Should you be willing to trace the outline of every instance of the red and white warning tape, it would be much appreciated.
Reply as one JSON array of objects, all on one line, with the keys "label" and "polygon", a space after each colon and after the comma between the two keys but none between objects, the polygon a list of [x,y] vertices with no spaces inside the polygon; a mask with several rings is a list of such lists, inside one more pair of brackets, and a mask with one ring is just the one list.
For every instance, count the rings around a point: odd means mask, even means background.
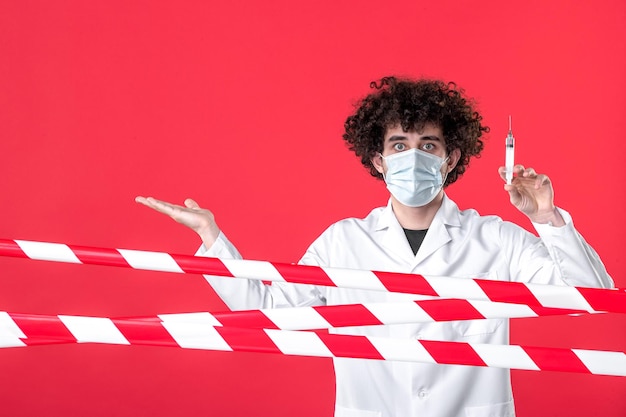
[{"label": "red and white warning tape", "polygon": [[441,341],[435,341],[328,334],[318,334],[313,332],[266,329],[248,329],[214,326],[198,323],[190,323],[186,317],[182,322],[175,317],[167,317],[163,320],[112,319],[100,317],[66,316],[44,316],[0,313],[0,347],[13,347],[57,343],[92,343],[167,346],[196,349],[256,352],[319,357],[338,357],[493,367],[541,371],[558,371],[605,375],[626,376],[626,353],[588,350],[535,347],[512,345],[494,345]]},{"label": "red and white warning tape", "polygon": [[[587,314],[586,312],[574,310],[529,307],[524,305],[453,299],[433,299],[416,301],[389,303],[375,303],[340,305],[267,309],[220,312],[201,312],[158,315],[161,320],[171,320],[197,322],[217,326],[290,330],[311,330],[341,327],[442,322],[460,320],[474,320],[496,318],[522,318],[570,314]],[[154,320],[156,317],[134,319]]]},{"label": "red and white warning tape", "polygon": [[622,289],[603,289],[533,284],[514,282],[446,277],[426,277],[422,275],[297,265],[262,261],[222,259],[133,250],[75,246],[56,243],[0,239],[0,256],[22,257],[31,259],[82,264],[93,264],[180,273],[194,273],[226,277],[268,281],[309,284],[335,287],[407,293],[449,298],[484,300],[533,306],[580,310],[588,312],[607,312],[626,313],[626,291]]}]

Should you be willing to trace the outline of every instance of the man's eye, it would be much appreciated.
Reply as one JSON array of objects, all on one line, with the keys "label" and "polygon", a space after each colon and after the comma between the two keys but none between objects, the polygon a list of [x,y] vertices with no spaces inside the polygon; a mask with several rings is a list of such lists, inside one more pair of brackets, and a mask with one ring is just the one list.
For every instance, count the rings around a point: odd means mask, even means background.
[{"label": "man's eye", "polygon": [[393,149],[397,151],[404,151],[406,149],[406,145],[403,143],[397,143],[393,145]]},{"label": "man's eye", "polygon": [[435,145],[431,143],[427,143],[423,145],[423,149],[427,151],[430,151],[435,149]]}]

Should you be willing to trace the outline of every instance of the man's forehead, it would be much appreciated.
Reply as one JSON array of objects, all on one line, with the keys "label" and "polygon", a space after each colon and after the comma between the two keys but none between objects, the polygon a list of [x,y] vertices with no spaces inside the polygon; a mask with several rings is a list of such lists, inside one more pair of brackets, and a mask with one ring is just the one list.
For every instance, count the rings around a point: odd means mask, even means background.
[{"label": "man's forehead", "polygon": [[430,122],[426,122],[419,125],[417,125],[407,130],[398,123],[390,126],[386,128],[384,136],[386,140],[392,136],[401,135],[404,133],[410,133],[414,132],[422,136],[425,132],[429,134],[435,134],[441,139],[443,139],[443,133],[441,127],[438,125]]}]

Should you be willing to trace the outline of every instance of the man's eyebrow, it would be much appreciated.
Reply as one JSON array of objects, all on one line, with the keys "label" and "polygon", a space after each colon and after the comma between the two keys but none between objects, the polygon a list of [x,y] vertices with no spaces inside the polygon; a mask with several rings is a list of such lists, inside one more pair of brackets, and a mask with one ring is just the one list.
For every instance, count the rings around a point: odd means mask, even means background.
[{"label": "man's eyebrow", "polygon": [[398,141],[407,140],[407,136],[395,135],[390,137],[386,140],[389,142]]},{"label": "man's eyebrow", "polygon": [[[386,140],[389,142],[400,141],[407,140],[407,136],[397,135],[393,135]],[[424,136],[420,138],[420,140],[441,141],[441,140],[438,136],[434,135],[427,135],[429,136]]]}]

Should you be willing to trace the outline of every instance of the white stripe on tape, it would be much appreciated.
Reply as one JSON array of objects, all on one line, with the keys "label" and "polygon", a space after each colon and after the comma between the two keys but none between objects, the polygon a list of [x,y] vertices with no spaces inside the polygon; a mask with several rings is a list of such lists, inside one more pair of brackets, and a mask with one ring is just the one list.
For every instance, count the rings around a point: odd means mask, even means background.
[{"label": "white stripe on tape", "polygon": [[19,338],[27,338],[21,330],[12,319],[6,312],[0,312],[0,348],[9,347],[21,347],[27,345]]},{"label": "white stripe on tape", "polygon": [[372,344],[386,360],[392,360],[431,363],[437,363],[428,352],[416,339],[396,339],[380,337],[370,337],[369,339]]},{"label": "white stripe on tape", "polygon": [[372,271],[337,268],[329,268],[321,267],[337,287],[367,289],[379,291],[387,291],[387,290],[380,281],[380,280]]},{"label": "white stripe on tape", "polygon": [[265,332],[283,354],[290,355],[308,355],[326,357],[332,357],[334,356],[328,348],[319,338],[315,333],[311,332],[288,331],[268,329],[264,329]]},{"label": "white stripe on tape", "polygon": [[364,305],[370,312],[384,324],[403,323],[411,323],[434,322],[435,320],[423,310],[420,306],[413,302],[400,302],[396,303],[368,303]]},{"label": "white stripe on tape", "polygon": [[0,348],[22,347],[27,345],[15,335],[11,332],[7,331],[6,334],[4,328],[0,327]]},{"label": "white stripe on tape", "polygon": [[173,321],[166,321],[161,324],[170,334],[175,341],[183,348],[204,349],[211,350],[232,351],[232,349],[219,334],[214,327],[201,325],[197,323],[192,323]]},{"label": "white stripe on tape", "polygon": [[227,259],[221,259],[222,262],[231,273],[235,277],[269,281],[286,281],[270,262],[250,260]]},{"label": "white stripe on tape", "polygon": [[26,336],[19,327],[13,320],[7,312],[0,311],[0,326],[6,334],[10,333],[14,334],[18,338],[26,338]]},{"label": "white stripe on tape", "polygon": [[536,317],[538,316],[531,308],[526,305],[520,304],[511,304],[495,302],[490,302],[471,300],[466,300],[486,318],[502,318],[509,317],[507,318],[524,317]]},{"label": "white stripe on tape", "polygon": [[67,245],[63,244],[30,241],[14,240],[29,258],[38,260],[55,261],[72,263],[76,263],[80,264],[81,262]]},{"label": "white stripe on tape", "polygon": [[130,345],[128,341],[110,319],[97,317],[69,316],[58,315],[58,317],[79,342],[90,342],[116,344],[121,344]]},{"label": "white stripe on tape", "polygon": [[163,271],[181,273],[185,273],[169,254],[160,252],[152,252],[135,250],[117,249],[117,250],[124,258],[132,268],[146,270]]},{"label": "white stripe on tape", "polygon": [[575,287],[548,285],[532,284],[527,284],[528,288],[542,305],[551,307],[575,309],[590,311],[594,311],[593,309],[578,290]]},{"label": "white stripe on tape", "polygon": [[331,327],[330,323],[326,320],[316,311],[310,307],[302,307],[300,308],[291,308],[283,309],[279,308],[273,309],[265,309],[260,311],[264,314],[280,329],[287,330],[310,329],[323,329]]},{"label": "white stripe on tape", "polygon": [[165,314],[161,314],[157,316],[164,322],[173,323],[181,323],[179,322],[188,323],[205,324],[211,326],[223,326],[211,313],[207,312],[195,312],[193,313]]},{"label": "white stripe on tape", "polygon": [[445,298],[459,298],[459,294],[463,294],[463,298],[468,299],[489,300],[489,298],[478,284],[473,279],[469,279],[445,277],[430,277],[425,279],[440,297]]},{"label": "white stripe on tape", "polygon": [[478,344],[471,344],[471,346],[481,358],[489,367],[508,368],[531,370],[539,371],[540,369],[523,349],[519,346],[500,345]]},{"label": "white stripe on tape", "polygon": [[626,354],[623,352],[619,352],[593,351],[577,349],[572,349],[572,350],[592,373],[597,374],[622,375],[626,375]]}]

